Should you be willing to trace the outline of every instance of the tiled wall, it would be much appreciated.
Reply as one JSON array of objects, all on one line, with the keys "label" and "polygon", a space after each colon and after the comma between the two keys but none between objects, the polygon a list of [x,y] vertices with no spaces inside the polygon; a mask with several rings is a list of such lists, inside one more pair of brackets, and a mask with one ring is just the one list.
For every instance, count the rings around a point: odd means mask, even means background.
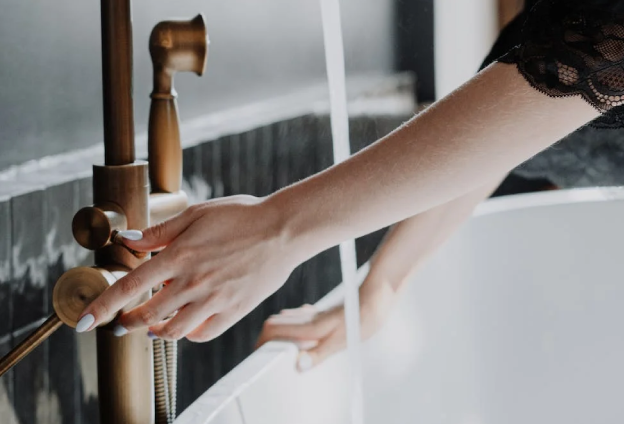
[{"label": "tiled wall", "polygon": [[[91,182],[88,176],[75,174],[67,168],[60,172],[39,173],[18,183],[0,182],[0,354],[4,354],[51,313],[51,290],[56,280],[68,267],[91,263],[91,255],[73,241],[70,228],[73,215],[78,208],[91,203]],[[227,136],[186,149],[184,153],[184,172],[185,188],[193,201],[241,193],[263,196],[329,166],[333,163],[329,118],[309,115],[264,126],[244,133]],[[93,335],[76,336],[70,328],[62,328],[0,380],[0,420],[3,424],[66,423],[98,423],[94,346]],[[251,352],[264,318],[284,308],[316,301],[340,281],[338,249],[331,249],[297,268],[285,286],[219,339],[204,344],[180,343],[178,404],[180,411]],[[353,149],[357,150],[400,125],[409,116],[377,116],[351,119]],[[359,259],[362,263],[370,254],[382,233],[378,233],[359,241]]]}]

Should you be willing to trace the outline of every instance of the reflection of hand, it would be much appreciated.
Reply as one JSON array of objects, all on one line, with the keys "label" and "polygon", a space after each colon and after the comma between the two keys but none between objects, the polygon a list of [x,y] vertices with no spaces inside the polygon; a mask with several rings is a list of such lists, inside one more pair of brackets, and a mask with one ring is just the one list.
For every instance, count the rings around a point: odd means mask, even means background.
[{"label": "reflection of hand", "polygon": [[[263,300],[278,289],[301,259],[295,257],[282,232],[279,211],[261,199],[249,196],[235,196],[211,201],[195,206],[166,222],[145,230],[141,240],[124,240],[127,246],[138,251],[153,251],[165,247],[156,257],[145,263],[110,287],[83,312],[83,317],[92,314],[87,320],[95,319],[87,329],[92,328],[125,306],[134,298],[166,280],[173,280],[148,301],[120,316],[116,333],[120,335],[147,325],[156,336],[166,339],[178,339],[185,337],[193,341],[206,341],[215,338],[252,310]],[[179,312],[168,321],[160,322],[175,312]]]},{"label": "reflection of hand", "polygon": [[[319,364],[332,355],[346,348],[346,335],[344,309],[342,305],[326,311],[321,311],[311,305],[305,305],[299,308],[281,311],[279,315],[273,315],[266,321],[257,343],[257,347],[271,340],[291,341],[297,344],[300,350],[298,365],[299,371],[304,371]],[[360,290],[360,307],[361,335],[364,340],[372,336],[385,322],[395,298],[395,293],[389,284],[377,284],[367,279],[363,284]]]}]

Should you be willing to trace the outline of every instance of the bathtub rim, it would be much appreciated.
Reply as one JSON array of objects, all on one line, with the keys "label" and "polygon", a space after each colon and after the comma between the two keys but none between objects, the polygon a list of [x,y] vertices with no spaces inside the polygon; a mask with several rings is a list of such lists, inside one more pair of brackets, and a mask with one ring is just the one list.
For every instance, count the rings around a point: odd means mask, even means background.
[{"label": "bathtub rim", "polygon": [[473,217],[524,209],[552,206],[585,203],[591,203],[624,200],[624,186],[605,186],[603,187],[597,187],[551,190],[539,192],[502,196],[489,199],[478,205],[473,214]]},{"label": "bathtub rim", "polygon": [[[192,423],[207,424],[223,410],[233,402],[238,402],[238,396],[273,367],[281,360],[287,360],[292,362],[294,367],[295,360],[298,349],[294,344],[287,342],[269,342],[250,355],[240,364],[201,395],[175,420],[174,424],[188,424]],[[489,199],[481,203],[474,211],[473,217],[478,217],[507,212],[533,208],[584,203],[592,203],[618,201],[624,200],[624,186],[609,186],[607,187],[597,187],[556,190],[505,196]],[[343,298],[344,285],[341,283],[315,304],[320,310],[325,310],[338,304]],[[362,283],[368,272],[369,266],[368,262],[358,269],[358,284]],[[200,418],[199,413],[203,414],[202,421],[196,421]],[[237,409],[241,411],[241,406],[237,403]]]}]

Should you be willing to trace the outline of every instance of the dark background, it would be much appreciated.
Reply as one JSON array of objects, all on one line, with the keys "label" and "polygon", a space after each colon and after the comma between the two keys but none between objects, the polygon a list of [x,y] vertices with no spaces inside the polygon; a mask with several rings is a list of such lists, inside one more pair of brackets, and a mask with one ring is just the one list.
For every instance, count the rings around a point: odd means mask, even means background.
[{"label": "dark background", "polygon": [[[3,0],[0,19],[0,170],[30,160],[96,144],[102,141],[100,47],[100,2],[96,0],[65,0],[45,1]],[[208,113],[291,92],[325,79],[325,69],[319,0],[136,0],[133,5],[135,70],[135,109],[136,131],[141,134],[146,128],[152,70],[147,48],[147,39],[152,28],[159,21],[174,18],[191,18],[200,11],[205,15],[211,41],[207,71],[203,79],[191,74],[179,74],[176,79],[182,118],[191,119]],[[433,0],[341,0],[348,75],[390,73],[396,70],[417,70],[422,81],[419,85],[425,98],[433,99]]]}]

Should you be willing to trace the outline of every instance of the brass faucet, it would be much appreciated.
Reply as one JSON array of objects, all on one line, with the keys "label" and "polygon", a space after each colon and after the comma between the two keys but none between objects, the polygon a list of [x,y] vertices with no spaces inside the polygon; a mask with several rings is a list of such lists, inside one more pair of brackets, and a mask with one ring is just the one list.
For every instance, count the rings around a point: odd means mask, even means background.
[{"label": "brass faucet", "polygon": [[[204,18],[201,14],[189,21],[169,21],[158,23],[151,33],[149,46],[154,69],[154,86],[150,110],[148,136],[148,162],[135,159],[133,106],[132,99],[132,37],[131,0],[101,0],[105,163],[93,166],[94,205],[78,210],[72,223],[74,237],[81,246],[95,251],[95,266],[74,268],[63,274],[54,287],[53,298],[54,314],[40,327],[0,360],[0,377],[40,344],[64,323],[75,329],[79,317],[86,306],[117,280],[150,258],[148,254],[135,252],[124,246],[117,236],[118,232],[127,229],[143,229],[175,215],[187,207],[187,196],[181,191],[182,171],[182,156],[176,99],[173,80],[175,72],[192,72],[203,75],[207,56],[208,40]],[[151,424],[155,422],[172,422],[171,408],[155,408],[153,344],[144,331],[137,331],[118,338],[114,335],[109,321],[97,327],[98,390],[101,424]],[[126,308],[131,308],[149,299],[151,293],[147,292]]]}]

